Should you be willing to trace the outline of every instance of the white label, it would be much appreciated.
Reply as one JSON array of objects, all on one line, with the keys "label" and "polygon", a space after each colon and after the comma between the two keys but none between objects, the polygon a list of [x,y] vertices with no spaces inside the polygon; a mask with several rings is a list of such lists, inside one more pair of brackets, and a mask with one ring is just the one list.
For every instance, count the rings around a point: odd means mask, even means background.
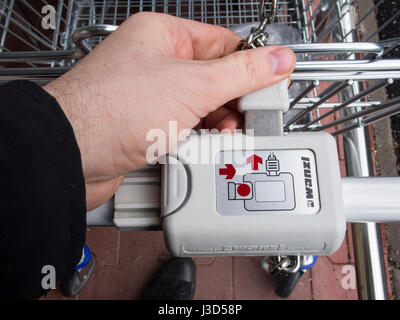
[{"label": "white label", "polygon": [[315,159],[314,153],[310,150],[268,150],[246,151],[221,151],[217,155],[215,170],[216,175],[217,211],[222,215],[230,215],[269,214],[273,213],[280,214],[312,215],[318,213],[320,209],[319,195]]},{"label": "white label", "polygon": [[286,200],[285,191],[285,183],[282,181],[259,181],[255,183],[255,202],[283,202]]}]

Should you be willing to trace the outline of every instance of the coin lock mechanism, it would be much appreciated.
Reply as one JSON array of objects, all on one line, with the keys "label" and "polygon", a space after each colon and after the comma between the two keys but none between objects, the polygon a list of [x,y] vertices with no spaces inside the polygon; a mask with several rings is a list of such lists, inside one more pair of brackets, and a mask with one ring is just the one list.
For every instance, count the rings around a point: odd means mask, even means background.
[{"label": "coin lock mechanism", "polygon": [[244,134],[221,134],[193,135],[169,153],[169,162],[162,167],[162,188],[161,211],[165,239],[170,252],[177,256],[224,256],[327,255],[336,251],[343,242],[346,228],[343,206],[340,173],[336,142],[330,134],[323,132],[283,133],[283,114],[289,110],[288,81],[284,80],[276,84],[249,94],[239,99],[237,108],[244,113],[246,129],[255,129]]},{"label": "coin lock mechanism", "polygon": [[[161,208],[166,242],[169,249],[176,256],[263,255],[328,255],[337,250],[343,241],[345,232],[345,221],[342,203],[342,193],[336,143],[332,136],[325,132],[311,133],[296,133],[279,136],[250,136],[241,134],[223,135],[193,135],[169,154],[169,163],[163,166]],[[211,162],[201,164],[194,155],[198,155],[199,146],[204,150],[209,150]]]}]

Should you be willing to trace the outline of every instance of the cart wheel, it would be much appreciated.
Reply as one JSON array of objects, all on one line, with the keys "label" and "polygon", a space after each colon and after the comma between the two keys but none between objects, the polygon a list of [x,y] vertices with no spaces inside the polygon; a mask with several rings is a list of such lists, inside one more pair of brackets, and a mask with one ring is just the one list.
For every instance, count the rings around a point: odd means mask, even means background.
[{"label": "cart wheel", "polygon": [[275,292],[279,297],[284,298],[288,298],[294,289],[299,280],[303,274],[304,272],[300,270],[298,272],[292,273],[283,272],[278,275],[278,286]]}]

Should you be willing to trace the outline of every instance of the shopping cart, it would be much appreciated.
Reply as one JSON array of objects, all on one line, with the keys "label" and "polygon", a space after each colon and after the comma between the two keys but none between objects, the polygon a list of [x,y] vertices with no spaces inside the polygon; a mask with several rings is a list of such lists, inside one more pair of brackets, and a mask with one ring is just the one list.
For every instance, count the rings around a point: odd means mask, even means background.
[{"label": "shopping cart", "polygon": [[[387,59],[388,54],[398,49],[400,38],[379,41],[379,35],[392,25],[400,15],[400,11],[396,13],[381,26],[376,25],[374,13],[384,0],[290,0],[277,2],[277,13],[274,21],[295,28],[301,36],[302,43],[288,44],[301,57],[290,80],[299,86],[296,95],[291,97],[290,112],[284,118],[285,131],[330,131],[344,147],[347,175],[353,177],[373,176],[369,147],[368,125],[400,112],[400,97],[387,100],[373,98],[387,86],[400,79],[400,59]],[[120,24],[134,13],[144,11],[159,12],[231,28],[237,25],[258,21],[258,0],[173,0],[62,0],[56,1],[0,0],[0,83],[18,79],[27,79],[42,84],[46,83],[68,71],[76,62],[98,44]],[[391,179],[383,180],[350,178],[344,181],[344,193],[353,195],[344,199],[346,208],[350,208],[347,218],[353,222],[370,221],[352,224],[360,294],[361,298],[383,299],[387,297],[386,280],[383,262],[379,227],[374,222],[400,220],[396,208],[400,208],[396,193],[396,184]],[[159,168],[147,168],[127,176],[131,181],[145,172],[158,191]],[[47,30],[42,27],[42,19],[49,11],[42,12],[43,6],[53,5],[55,17]],[[108,213],[113,211],[107,203],[99,217],[88,221],[94,224],[107,224],[109,220]],[[156,227],[159,222],[157,204],[152,215],[146,216],[146,223]],[[383,187],[380,192],[371,191],[379,183]],[[372,201],[377,204],[373,208],[369,205]]]}]

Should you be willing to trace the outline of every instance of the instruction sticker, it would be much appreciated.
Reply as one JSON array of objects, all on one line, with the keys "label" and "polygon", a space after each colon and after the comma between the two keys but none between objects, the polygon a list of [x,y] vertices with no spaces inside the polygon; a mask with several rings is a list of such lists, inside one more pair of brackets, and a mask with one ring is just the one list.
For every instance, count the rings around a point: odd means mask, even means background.
[{"label": "instruction sticker", "polygon": [[215,171],[217,210],[221,215],[231,215],[268,214],[275,213],[279,214],[286,213],[298,215],[312,215],[318,213],[320,209],[318,186],[314,152],[306,150],[261,150],[249,152],[245,151],[222,151],[217,154]]}]

